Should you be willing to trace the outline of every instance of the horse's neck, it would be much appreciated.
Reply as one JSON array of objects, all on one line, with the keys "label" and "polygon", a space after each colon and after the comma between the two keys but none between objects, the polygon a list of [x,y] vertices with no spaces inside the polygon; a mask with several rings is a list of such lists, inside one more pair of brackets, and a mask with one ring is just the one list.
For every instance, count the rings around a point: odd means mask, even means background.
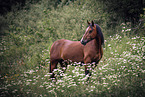
[{"label": "horse's neck", "polygon": [[101,50],[99,50],[101,47],[100,43],[101,44],[98,40],[99,39],[95,39],[91,41],[90,41],[87,46],[87,48],[91,48],[93,50],[97,51],[97,52]]},{"label": "horse's neck", "polygon": [[92,42],[94,42],[94,46],[96,47],[97,52],[101,54],[102,53],[101,49],[102,50],[101,42],[101,38],[100,37],[96,37],[95,39],[96,40]]}]

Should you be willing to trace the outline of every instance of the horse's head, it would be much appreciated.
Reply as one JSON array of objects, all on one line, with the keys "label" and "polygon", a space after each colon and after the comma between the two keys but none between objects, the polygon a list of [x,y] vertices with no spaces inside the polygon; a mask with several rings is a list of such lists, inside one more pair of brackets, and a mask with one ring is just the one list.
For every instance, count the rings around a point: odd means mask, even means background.
[{"label": "horse's head", "polygon": [[90,41],[96,38],[97,33],[96,28],[96,26],[92,20],[92,23],[91,23],[87,21],[87,22],[89,26],[86,30],[86,31],[81,40],[81,42],[84,46],[85,45]]}]

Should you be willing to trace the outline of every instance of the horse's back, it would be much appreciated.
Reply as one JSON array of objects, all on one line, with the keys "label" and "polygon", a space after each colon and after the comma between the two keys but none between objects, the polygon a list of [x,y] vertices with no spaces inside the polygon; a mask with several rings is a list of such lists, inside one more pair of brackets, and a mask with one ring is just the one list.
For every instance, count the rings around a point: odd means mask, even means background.
[{"label": "horse's back", "polygon": [[67,59],[78,62],[83,61],[83,48],[84,46],[79,42],[81,41],[72,41],[64,39],[60,39],[62,40],[55,41],[52,46],[50,52],[50,59],[53,60],[59,60],[63,59],[64,60],[69,60]]}]

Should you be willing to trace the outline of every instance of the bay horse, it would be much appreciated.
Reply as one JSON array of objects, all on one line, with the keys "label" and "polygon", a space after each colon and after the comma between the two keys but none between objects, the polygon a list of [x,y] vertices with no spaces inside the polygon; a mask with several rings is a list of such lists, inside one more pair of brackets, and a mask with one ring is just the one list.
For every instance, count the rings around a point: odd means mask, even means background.
[{"label": "bay horse", "polygon": [[81,41],[72,41],[64,39],[61,39],[54,42],[51,47],[50,52],[50,73],[52,73],[51,78],[55,78],[55,73],[54,75],[53,70],[57,68],[57,65],[59,62],[62,68],[65,67],[67,68],[67,63],[64,64],[64,61],[67,60],[71,60],[73,62],[80,62],[85,64],[85,75],[89,74],[89,76],[91,76],[91,72],[90,74],[88,68],[87,70],[88,63],[92,63],[95,62],[95,68],[102,57],[103,55],[103,51],[102,46],[104,43],[104,39],[102,31],[101,33],[101,28],[98,26],[100,25],[94,24],[93,20],[91,23],[87,21],[88,25],[89,25],[85,32],[85,33],[82,38]]}]

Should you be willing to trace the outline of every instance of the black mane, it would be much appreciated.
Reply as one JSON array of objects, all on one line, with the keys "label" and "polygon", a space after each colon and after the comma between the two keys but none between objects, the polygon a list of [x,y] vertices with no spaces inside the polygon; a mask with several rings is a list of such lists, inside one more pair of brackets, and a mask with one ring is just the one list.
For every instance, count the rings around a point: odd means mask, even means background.
[{"label": "black mane", "polygon": [[98,34],[101,38],[101,45],[104,45],[104,37],[102,32],[101,29],[98,24],[94,24],[96,25],[96,29],[98,33]]}]

